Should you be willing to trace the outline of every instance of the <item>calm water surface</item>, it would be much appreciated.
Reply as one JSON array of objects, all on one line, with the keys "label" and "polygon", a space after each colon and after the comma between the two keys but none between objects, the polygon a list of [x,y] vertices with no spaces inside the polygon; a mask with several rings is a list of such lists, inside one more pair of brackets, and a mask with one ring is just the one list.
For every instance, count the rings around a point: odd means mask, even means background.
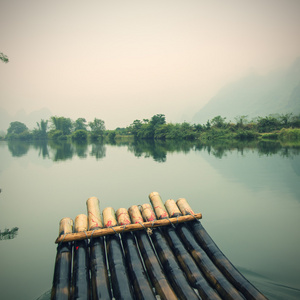
[{"label": "calm water surface", "polygon": [[183,197],[187,199],[194,210],[203,214],[202,224],[223,252],[244,275],[251,282],[270,299],[300,299],[300,233],[300,150],[296,148],[284,148],[277,144],[246,144],[205,146],[187,143],[127,143],[111,145],[95,144],[78,145],[66,143],[55,144],[51,143],[30,144],[23,142],[0,142],[0,233],[0,298],[8,300],[28,299],[32,300],[49,298],[49,290],[51,289],[56,248],[54,242],[58,234],[58,224],[61,218],[68,217],[75,219],[76,215],[86,212],[86,200],[93,195],[100,199],[101,210],[110,205],[116,209],[123,207],[127,208],[134,204],[149,203],[148,196],[151,191],[158,191],[164,200]]}]

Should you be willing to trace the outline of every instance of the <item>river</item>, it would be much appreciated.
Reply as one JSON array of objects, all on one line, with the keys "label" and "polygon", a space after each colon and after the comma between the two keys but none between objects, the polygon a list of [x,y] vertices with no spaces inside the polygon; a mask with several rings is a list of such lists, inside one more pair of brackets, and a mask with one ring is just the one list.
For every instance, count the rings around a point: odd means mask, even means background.
[{"label": "river", "polygon": [[203,216],[201,223],[223,252],[248,280],[270,299],[300,299],[300,258],[300,149],[295,147],[283,147],[278,143],[245,143],[202,145],[198,143],[178,142],[139,142],[123,142],[108,144],[78,144],[63,142],[30,143],[18,141],[0,141],[0,254],[0,283],[1,299],[12,300],[24,300],[49,299],[49,292],[51,288],[56,250],[55,240],[58,234],[58,222],[64,217],[75,219],[76,215],[86,212],[86,200],[93,195],[99,198],[101,210],[111,205],[116,210],[121,207],[129,208],[131,205],[149,203],[148,195],[154,191],[159,192],[163,200],[186,198],[195,212],[201,212]]}]

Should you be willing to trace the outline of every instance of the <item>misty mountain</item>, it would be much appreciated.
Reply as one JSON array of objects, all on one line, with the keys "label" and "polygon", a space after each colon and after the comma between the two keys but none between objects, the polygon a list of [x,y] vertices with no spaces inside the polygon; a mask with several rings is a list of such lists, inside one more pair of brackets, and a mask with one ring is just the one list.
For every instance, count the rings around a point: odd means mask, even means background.
[{"label": "misty mountain", "polygon": [[45,108],[39,109],[41,110],[34,111],[28,114],[23,110],[19,110],[16,114],[12,115],[11,115],[5,110],[1,108],[0,109],[0,130],[6,132],[9,127],[11,122],[18,121],[23,123],[30,129],[37,127],[36,123],[40,121],[42,119],[46,120],[50,118],[53,114],[52,113],[49,109]]},{"label": "misty mountain", "polygon": [[252,73],[224,87],[200,110],[193,116],[193,122],[203,124],[215,117],[219,115],[226,118],[226,121],[230,121],[235,122],[235,118],[243,115],[248,116],[248,121],[259,116],[264,117],[273,114],[293,113],[295,115],[300,114],[300,57],[290,67],[285,70],[278,70],[267,75],[262,76]]}]

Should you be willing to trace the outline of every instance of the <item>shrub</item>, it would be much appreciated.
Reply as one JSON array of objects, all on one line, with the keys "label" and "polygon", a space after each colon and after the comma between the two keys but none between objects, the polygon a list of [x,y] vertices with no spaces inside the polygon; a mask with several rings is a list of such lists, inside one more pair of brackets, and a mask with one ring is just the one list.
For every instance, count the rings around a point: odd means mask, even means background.
[{"label": "shrub", "polygon": [[294,128],[296,129],[284,129],[280,130],[279,135],[279,139],[283,141],[299,141],[300,139],[300,129],[298,128]]},{"label": "shrub", "polygon": [[72,135],[72,140],[81,141],[86,141],[88,136],[88,134],[86,130],[80,129],[78,130],[76,130]]},{"label": "shrub", "polygon": [[258,133],[252,130],[238,130],[236,133],[235,138],[241,140],[249,140],[254,139],[258,137]]}]

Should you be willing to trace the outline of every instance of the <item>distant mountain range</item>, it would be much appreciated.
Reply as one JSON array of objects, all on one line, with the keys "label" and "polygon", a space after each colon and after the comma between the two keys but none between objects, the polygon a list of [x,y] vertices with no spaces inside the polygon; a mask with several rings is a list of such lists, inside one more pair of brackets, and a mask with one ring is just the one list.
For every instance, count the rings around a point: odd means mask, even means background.
[{"label": "distant mountain range", "polygon": [[45,108],[39,109],[41,110],[34,111],[28,114],[23,110],[18,111],[15,115],[11,115],[6,111],[4,109],[0,108],[0,131],[2,131],[6,132],[9,127],[10,123],[11,122],[18,121],[23,123],[30,129],[37,127],[36,123],[40,121],[42,119],[47,120],[53,115],[51,111],[49,109]]},{"label": "distant mountain range", "polygon": [[205,124],[209,120],[217,116],[226,117],[226,121],[236,122],[235,118],[239,116],[248,116],[248,121],[259,116],[264,117],[273,114],[277,114],[292,113],[296,115],[300,114],[300,57],[289,67],[285,70],[279,70],[264,76],[260,76],[256,74],[251,74],[222,88],[206,105],[195,114],[192,121],[195,123]]}]

